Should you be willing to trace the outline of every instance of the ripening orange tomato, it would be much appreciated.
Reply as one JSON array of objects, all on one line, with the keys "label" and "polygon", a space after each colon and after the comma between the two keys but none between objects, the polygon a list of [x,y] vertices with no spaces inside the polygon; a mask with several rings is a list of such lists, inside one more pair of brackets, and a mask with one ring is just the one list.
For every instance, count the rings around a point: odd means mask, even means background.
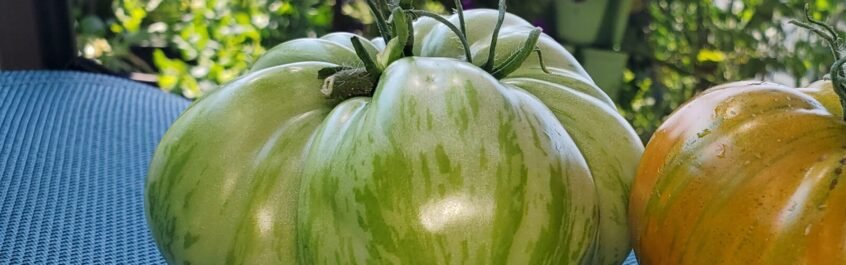
[{"label": "ripening orange tomato", "polygon": [[846,164],[846,124],[843,120],[841,107],[830,81],[819,82],[808,88],[796,89],[772,83],[747,81],[727,84],[710,89],[681,107],[660,127],[647,146],[632,188],[629,215],[634,247],[642,264],[846,264],[846,181],[843,177]]}]

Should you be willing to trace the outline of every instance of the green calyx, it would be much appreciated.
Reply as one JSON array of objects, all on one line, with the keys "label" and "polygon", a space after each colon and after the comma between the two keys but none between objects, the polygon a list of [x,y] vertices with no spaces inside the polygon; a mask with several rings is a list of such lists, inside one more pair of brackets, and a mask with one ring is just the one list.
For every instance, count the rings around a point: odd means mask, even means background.
[{"label": "green calyx", "polygon": [[809,30],[827,42],[835,60],[831,67],[830,74],[831,79],[844,111],[844,119],[846,119],[846,82],[846,75],[844,72],[844,64],[846,64],[846,57],[844,57],[844,39],[835,29],[835,28],[820,21],[812,18],[808,5],[806,3],[805,8],[805,18],[808,22],[802,22],[794,20],[789,22],[799,27]]},{"label": "green calyx", "polygon": [[[351,67],[332,67],[324,69],[319,73],[318,78],[324,81],[321,91],[334,104],[352,97],[365,96],[372,96],[375,92],[378,81],[383,71],[392,63],[402,58],[413,56],[414,33],[413,20],[422,17],[429,17],[448,27],[458,38],[462,45],[465,52],[465,60],[472,64],[472,56],[466,33],[466,27],[462,5],[460,0],[455,0],[456,10],[459,20],[459,25],[455,25],[444,17],[424,10],[414,9],[412,0],[393,1],[389,3],[385,0],[366,0],[371,12],[374,16],[376,25],[382,38],[386,43],[385,50],[374,56],[366,51],[360,37],[353,37],[351,41],[357,55],[361,61],[363,66],[355,68]],[[480,67],[498,79],[502,78],[517,70],[522,64],[533,52],[537,53],[543,71],[549,73],[543,64],[542,54],[536,46],[542,33],[540,27],[532,30],[523,46],[499,65],[495,65],[496,45],[506,14],[505,0],[499,0],[499,15],[491,42],[488,60]]]}]

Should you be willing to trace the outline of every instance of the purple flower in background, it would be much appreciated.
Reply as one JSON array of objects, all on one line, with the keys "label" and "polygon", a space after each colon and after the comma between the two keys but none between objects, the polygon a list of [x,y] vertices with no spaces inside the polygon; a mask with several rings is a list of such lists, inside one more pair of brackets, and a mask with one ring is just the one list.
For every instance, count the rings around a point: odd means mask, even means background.
[{"label": "purple flower in background", "polygon": [[543,18],[538,18],[530,22],[535,26],[540,27],[540,28],[545,29],[547,28],[548,21],[547,21]]},{"label": "purple flower in background", "polygon": [[462,4],[465,9],[469,9],[474,8],[476,7],[474,3],[476,1],[470,0],[462,0]]}]

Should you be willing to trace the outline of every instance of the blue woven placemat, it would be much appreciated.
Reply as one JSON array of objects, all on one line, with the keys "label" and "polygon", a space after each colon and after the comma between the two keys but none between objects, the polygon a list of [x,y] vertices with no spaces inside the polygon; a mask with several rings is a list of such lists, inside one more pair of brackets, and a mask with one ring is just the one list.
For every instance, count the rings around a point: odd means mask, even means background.
[{"label": "blue woven placemat", "polygon": [[186,100],[163,93],[151,87],[114,77],[74,72],[0,72],[0,264],[157,264],[163,262],[148,232],[143,212],[143,187],[150,158],[160,138],[171,123],[188,104]]},{"label": "blue woven placemat", "polygon": [[638,265],[638,262],[635,255],[634,256],[634,252],[631,252],[630,254],[624,262],[623,264],[626,265]]},{"label": "blue woven placemat", "polygon": [[0,72],[0,264],[154,264],[163,262],[147,230],[143,213],[143,187],[150,158],[160,138],[171,123],[188,104],[186,100],[163,93],[152,87],[117,78],[100,75],[71,72]]}]

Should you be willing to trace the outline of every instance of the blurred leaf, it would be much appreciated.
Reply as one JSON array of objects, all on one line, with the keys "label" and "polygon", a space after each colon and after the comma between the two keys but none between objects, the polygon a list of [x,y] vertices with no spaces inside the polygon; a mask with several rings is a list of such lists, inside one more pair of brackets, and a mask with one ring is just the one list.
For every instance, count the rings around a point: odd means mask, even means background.
[{"label": "blurred leaf", "polygon": [[99,17],[91,15],[87,15],[81,20],[79,24],[80,30],[82,34],[93,35],[97,35],[101,36],[105,34],[106,26],[104,22]]},{"label": "blurred leaf", "polygon": [[631,70],[627,69],[624,72],[624,77],[623,79],[625,83],[631,82],[631,81],[635,79],[635,75]]},{"label": "blurred leaf", "polygon": [[[619,95],[619,110],[632,124],[643,139],[647,140],[667,115],[691,97],[709,87],[726,82],[748,79],[774,80],[797,86],[819,79],[825,74],[832,60],[827,47],[817,38],[786,23],[788,19],[802,18],[802,8],[807,2],[811,5],[814,17],[833,24],[842,23],[846,6],[832,0],[653,0],[638,2],[640,6],[631,16],[623,50],[631,55],[628,68],[623,74],[625,85]],[[252,62],[270,48],[290,39],[326,34],[331,27],[356,25],[345,29],[373,36],[373,19],[364,0],[270,0],[248,1],[220,0],[106,0],[106,15],[83,8],[73,10],[77,28],[77,43],[81,53],[92,58],[117,71],[156,71],[159,76],[159,87],[192,99],[247,72]],[[533,23],[554,22],[552,0],[530,1],[509,0],[509,11],[517,13]],[[452,0],[417,0],[414,6],[443,14],[449,13],[454,4]],[[495,8],[498,0],[463,0],[469,6]],[[145,49],[155,51],[146,54],[134,52]],[[71,0],[79,4],[85,0]]]},{"label": "blurred leaf", "polygon": [[121,33],[124,29],[121,25],[117,24],[113,24],[108,28],[114,33]]},{"label": "blurred leaf", "polygon": [[446,14],[448,13],[444,5],[438,2],[428,1],[427,0],[423,6],[423,9],[439,14]]},{"label": "blurred leaf", "polygon": [[180,75],[185,71],[184,66],[179,62],[169,59],[160,49],[156,49],[153,54],[154,63],[160,68],[161,72],[159,76],[158,83],[159,87],[167,91],[173,90],[177,87],[179,80]]},{"label": "blurred leaf", "polygon": [[815,5],[815,12],[823,11],[827,11],[830,10],[830,5],[828,0],[816,0]]},{"label": "blurred leaf", "polygon": [[[200,96],[205,92],[233,79],[247,71],[251,63],[269,47],[294,38],[325,34],[333,18],[331,10],[333,1],[323,0],[303,0],[297,1],[281,0],[241,1],[224,0],[210,1],[190,0],[111,0],[113,18],[95,16],[82,10],[75,10],[79,46],[83,52],[107,66],[119,71],[147,71],[150,67],[145,60],[155,67],[159,74],[159,86],[163,89],[191,98]],[[153,47],[158,48],[144,59],[133,53],[137,47]],[[106,39],[108,42],[92,42],[96,39]],[[109,46],[111,51],[103,48]]]},{"label": "blurred leaf", "polygon": [[723,52],[715,50],[705,49],[701,49],[697,55],[697,60],[700,62],[721,62],[726,59],[725,58],[725,54]]},{"label": "blurred leaf", "polygon": [[[632,55],[628,67],[634,76],[625,78],[626,87],[620,93],[620,110],[634,126],[643,139],[647,140],[667,115],[694,95],[710,87],[723,83],[747,79],[752,79],[777,81],[796,86],[806,84],[823,76],[831,62],[831,57],[826,46],[816,38],[787,23],[790,19],[804,19],[803,6],[809,1],[795,0],[653,0],[645,3],[645,9],[633,15],[624,49]],[[842,19],[846,5],[833,5],[834,1],[816,0],[810,2],[814,16],[833,24]]]}]

